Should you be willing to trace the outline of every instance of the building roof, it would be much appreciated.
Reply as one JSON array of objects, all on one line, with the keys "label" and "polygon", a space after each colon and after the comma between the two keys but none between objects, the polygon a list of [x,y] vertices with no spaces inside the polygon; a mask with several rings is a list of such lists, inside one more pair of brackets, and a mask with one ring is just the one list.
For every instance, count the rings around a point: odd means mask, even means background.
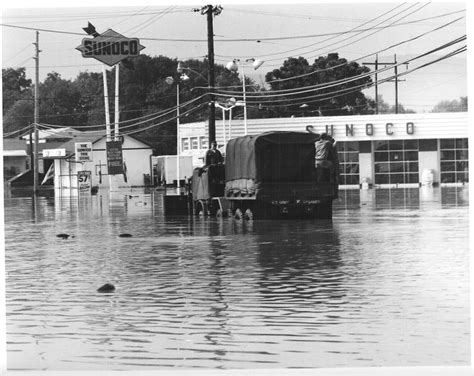
[{"label": "building roof", "polygon": [[6,157],[25,157],[27,156],[27,152],[24,150],[4,150],[3,152],[3,156]]},{"label": "building roof", "polygon": [[26,151],[29,149],[25,141],[20,139],[14,138],[3,138],[3,149],[4,151],[9,150],[22,150]]},{"label": "building roof", "polygon": [[74,138],[62,143],[57,147],[66,149],[66,155],[70,155],[75,153],[75,144],[78,143],[85,142],[89,142],[93,143],[93,144],[103,138],[100,136],[98,137],[96,132],[92,133],[82,132],[84,133],[75,137]]},{"label": "building roof", "polygon": [[[40,140],[44,140],[65,139],[72,138],[85,132],[69,127],[64,127],[66,128],[62,128],[38,129],[38,136]],[[29,140],[29,133],[21,137],[22,139]]]}]

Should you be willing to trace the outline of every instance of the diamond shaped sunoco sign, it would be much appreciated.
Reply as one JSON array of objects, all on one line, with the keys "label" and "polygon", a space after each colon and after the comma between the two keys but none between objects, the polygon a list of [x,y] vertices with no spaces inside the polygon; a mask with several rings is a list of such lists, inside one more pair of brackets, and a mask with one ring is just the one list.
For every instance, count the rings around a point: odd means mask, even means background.
[{"label": "diamond shaped sunoco sign", "polygon": [[82,56],[86,58],[94,58],[110,66],[112,66],[124,59],[129,57],[138,56],[141,50],[146,48],[140,44],[138,38],[128,38],[110,29],[101,34],[97,34],[92,38],[84,38],[81,45],[75,48],[82,52]]}]

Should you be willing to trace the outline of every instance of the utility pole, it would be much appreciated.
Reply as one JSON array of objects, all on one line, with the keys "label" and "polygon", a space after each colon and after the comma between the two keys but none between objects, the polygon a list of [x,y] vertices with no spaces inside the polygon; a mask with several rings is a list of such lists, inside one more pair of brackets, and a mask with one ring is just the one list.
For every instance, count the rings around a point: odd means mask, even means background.
[{"label": "utility pole", "polygon": [[378,54],[376,54],[376,58],[374,63],[369,63],[365,62],[361,64],[366,65],[374,65],[375,73],[374,80],[375,78],[375,98],[376,110],[376,114],[378,114],[378,72],[377,74],[378,68]]},{"label": "utility pole", "polygon": [[[214,91],[215,83],[214,56],[214,43],[213,20],[213,16],[216,16],[220,14],[222,10],[221,6],[206,5],[200,9],[194,9],[195,12],[200,11],[202,15],[207,14],[208,50],[208,78],[209,92]],[[210,101],[209,106],[209,141],[209,145],[211,145],[211,141],[215,141],[216,128],[215,127],[215,99],[213,93],[208,96]]]},{"label": "utility pole", "polygon": [[[376,58],[375,63],[363,63],[361,64],[368,65],[375,65],[375,72],[377,72],[379,64],[385,66],[389,65],[393,65],[394,67],[395,78],[393,80],[389,80],[386,82],[395,82],[395,113],[398,114],[398,82],[401,81],[406,81],[404,80],[400,80],[398,77],[398,64],[396,58],[396,53],[394,56],[394,62],[386,62],[388,63],[382,62],[378,62],[378,55],[376,55]],[[376,110],[376,114],[378,114],[378,82],[377,73],[375,73],[375,82]],[[408,63],[405,63],[406,66],[408,66]]]},{"label": "utility pole", "polygon": [[34,134],[33,155],[34,159],[33,168],[33,173],[34,193],[36,194],[38,191],[38,165],[39,167],[38,159],[38,155],[39,137],[38,133],[39,113],[39,92],[38,88],[39,84],[39,52],[41,52],[39,49],[39,31],[36,31],[36,43],[32,43],[35,45],[35,75],[34,100]]}]

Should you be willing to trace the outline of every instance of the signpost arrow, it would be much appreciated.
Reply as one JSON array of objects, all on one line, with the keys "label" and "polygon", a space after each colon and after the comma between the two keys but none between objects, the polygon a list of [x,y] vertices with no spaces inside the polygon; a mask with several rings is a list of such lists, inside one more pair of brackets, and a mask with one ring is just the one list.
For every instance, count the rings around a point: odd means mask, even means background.
[{"label": "signpost arrow", "polygon": [[88,26],[82,29],[86,32],[86,33],[95,37],[98,37],[99,35],[99,34],[96,30],[94,26],[89,22],[88,21]]}]

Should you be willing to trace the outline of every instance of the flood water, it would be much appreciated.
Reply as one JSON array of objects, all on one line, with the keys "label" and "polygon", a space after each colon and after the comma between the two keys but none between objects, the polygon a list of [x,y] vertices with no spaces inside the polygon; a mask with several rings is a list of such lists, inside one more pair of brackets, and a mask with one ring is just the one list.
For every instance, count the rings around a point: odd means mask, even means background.
[{"label": "flood water", "polygon": [[[470,364],[469,285],[469,212],[467,187],[434,188],[425,187],[412,189],[343,190],[335,204],[333,220],[272,220],[244,222],[226,219],[163,215],[163,192],[138,190],[98,194],[90,197],[57,196],[32,198],[15,192],[5,192],[5,231],[7,366],[11,370],[125,370],[289,368],[424,366],[465,366]],[[116,286],[114,293],[97,293],[97,288],[108,282]],[[68,239],[57,238],[59,233],[70,234]],[[118,236],[124,232],[133,236],[127,238]]]}]

